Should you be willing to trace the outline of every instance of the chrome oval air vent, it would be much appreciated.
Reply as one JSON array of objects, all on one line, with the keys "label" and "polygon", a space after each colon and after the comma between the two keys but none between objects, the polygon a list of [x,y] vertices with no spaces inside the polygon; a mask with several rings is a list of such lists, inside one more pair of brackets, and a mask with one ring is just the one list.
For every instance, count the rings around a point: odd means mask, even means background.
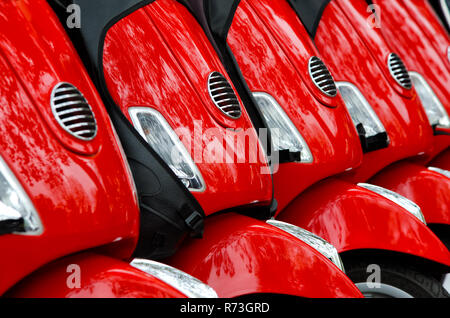
[{"label": "chrome oval air vent", "polygon": [[51,95],[51,106],[53,114],[57,121],[63,129],[76,138],[87,141],[94,139],[97,133],[97,125],[94,113],[84,96],[76,87],[69,83],[59,83],[54,88]]},{"label": "chrome oval air vent", "polygon": [[226,78],[222,74],[218,72],[214,72],[209,75],[208,82],[208,90],[211,98],[216,106],[227,116],[233,119],[237,119],[241,117],[242,112],[240,103],[233,88]]},{"label": "chrome oval air vent", "polygon": [[328,96],[333,97],[337,96],[337,88],[334,80],[330,72],[327,67],[321,59],[315,56],[310,58],[308,67],[310,76],[314,83],[321,91],[323,93]]},{"label": "chrome oval air vent", "polygon": [[391,75],[396,81],[399,85],[408,90],[412,88],[412,82],[406,67],[401,59],[397,54],[393,53],[391,53],[388,58],[388,65]]}]

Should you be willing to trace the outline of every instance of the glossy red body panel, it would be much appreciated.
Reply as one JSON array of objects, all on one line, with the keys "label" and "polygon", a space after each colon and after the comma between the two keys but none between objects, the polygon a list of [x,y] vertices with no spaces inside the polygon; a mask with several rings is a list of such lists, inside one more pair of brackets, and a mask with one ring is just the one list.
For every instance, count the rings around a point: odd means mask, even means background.
[{"label": "glossy red body panel", "polygon": [[379,174],[372,178],[370,182],[391,190],[398,193],[411,200],[420,206],[428,224],[450,224],[450,179],[436,172],[431,171],[420,165],[401,162],[385,169]]},{"label": "glossy red body panel", "polygon": [[[312,248],[288,234],[259,221],[231,213],[215,216],[210,214],[232,207],[270,201],[271,197],[271,175],[260,175],[266,165],[266,161],[256,164],[225,164],[214,162],[209,164],[195,160],[206,182],[206,191],[194,194],[208,215],[205,225],[204,240],[189,239],[169,261],[171,265],[193,275],[213,287],[221,297],[231,297],[254,293],[271,293],[301,295],[307,297],[361,297],[360,293],[346,276],[330,262]],[[174,129],[184,127],[193,135],[196,121],[202,121],[204,130],[214,128],[222,137],[231,128],[254,129],[246,113],[238,120],[224,122],[224,118],[219,118],[208,94],[207,79],[211,72],[216,71],[226,74],[216,54],[199,25],[184,6],[172,0],[159,0],[131,14],[113,26],[107,34],[104,59],[106,81],[114,99],[127,115],[129,106],[144,106],[154,108],[161,112]],[[288,273],[285,280],[281,282],[277,274],[281,270]],[[206,149],[206,143],[197,143],[200,149]],[[206,152],[206,161],[214,155]],[[252,129],[250,138],[257,138]],[[280,249],[287,252],[279,254]],[[182,139],[188,149],[189,145]]]},{"label": "glossy red body panel", "polygon": [[[381,20],[381,30],[384,36],[391,46],[401,57],[404,61],[406,66],[410,71],[414,71],[420,73],[432,88],[450,115],[450,63],[447,57],[447,49],[450,44],[449,37],[446,31],[434,15],[426,1],[416,0],[410,0],[406,1],[400,0],[393,1],[385,0],[376,0],[375,2],[383,12],[383,16]],[[430,160],[438,154],[450,146],[450,136],[436,136],[434,139],[434,147],[423,160],[425,162]],[[408,20],[408,24],[403,22]]]},{"label": "glossy red body panel", "polygon": [[[340,96],[333,98],[327,97],[316,88],[311,79],[308,70],[308,63],[311,56],[320,56],[298,18],[285,1],[245,0],[240,3],[232,24],[228,38],[228,43],[237,61],[251,91],[268,93],[276,99],[308,144],[314,158],[313,163],[288,163],[280,165],[278,171],[274,174],[275,196],[278,202],[280,211],[305,189],[320,180],[358,166],[362,158],[360,142],[350,117]],[[283,25],[285,29],[279,29],[276,25]]]},{"label": "glossy red body panel", "polygon": [[[107,114],[88,76],[57,19],[45,1],[30,1],[0,2],[0,25],[3,30],[0,36],[0,96],[2,103],[0,122],[0,154],[21,183],[36,209],[43,224],[43,232],[40,236],[6,235],[0,237],[0,294],[24,277],[46,263],[69,254],[115,242],[114,255],[123,258],[129,257],[134,250],[139,228],[139,212],[130,178]],[[98,135],[93,143],[78,141],[67,134],[57,125],[53,116],[49,114],[51,93],[54,85],[62,81],[72,83],[81,90],[93,109],[98,125]],[[85,155],[95,150],[95,155]]]},{"label": "glossy red body panel", "polygon": [[430,4],[428,0],[397,0],[399,4],[402,4],[408,11],[412,19],[419,25],[421,30],[426,36],[426,40],[430,41],[444,62],[450,70],[450,61],[447,55],[447,51],[450,44],[450,36],[445,27],[440,20],[440,19]]},{"label": "glossy red body panel", "polygon": [[[378,61],[383,59],[373,57],[379,54],[387,54],[389,49],[377,32],[357,32],[342,10],[339,1],[333,1],[326,7],[317,31],[315,42],[320,52],[334,74],[337,81],[347,81],[356,85],[371,105],[380,118],[389,135],[390,143],[388,148],[365,154],[362,166],[348,175],[348,180],[353,181],[366,180],[388,165],[401,159],[421,155],[430,150],[432,146],[433,133],[425,113],[415,92],[412,98],[405,97],[394,84],[386,79],[385,72],[381,69]],[[386,47],[372,52],[366,44],[373,40],[379,45]],[[353,19],[353,23],[363,23],[360,19]],[[369,29],[365,19],[365,24],[358,27]],[[385,55],[386,64],[387,69],[387,55]],[[334,41],[337,36],[340,41]],[[360,34],[364,34],[364,38],[361,38]]]},{"label": "glossy red body panel", "polygon": [[[253,1],[247,0],[240,3],[231,28],[228,42],[252,91],[263,91],[275,97],[307,141],[315,159],[314,164],[282,164],[274,175],[275,195],[279,203],[281,219],[312,230],[338,246],[342,252],[346,250],[376,248],[407,253],[415,253],[408,245],[421,246],[431,246],[431,250],[421,249],[420,256],[448,264],[447,252],[429,229],[397,205],[374,194],[346,183],[330,187],[327,181],[311,187],[315,195],[300,193],[319,180],[350,168],[358,169],[346,176],[353,181],[363,181],[396,160],[423,152],[430,147],[432,134],[425,112],[419,103],[414,90],[405,90],[392,79],[387,68],[387,58],[391,51],[379,31],[362,37],[356,32],[351,32],[353,25],[343,19],[336,18],[338,26],[333,25],[334,30],[344,38],[339,29],[345,25],[349,37],[342,40],[347,46],[343,55],[336,57],[342,43],[329,39],[323,42],[332,47],[327,56],[335,62],[341,58],[353,69],[349,78],[346,73],[349,68],[341,68],[339,63],[334,64],[339,73],[338,80],[362,82],[361,92],[371,91],[372,100],[387,118],[384,125],[393,132],[392,143],[389,149],[364,156],[365,164],[360,170],[353,160],[358,157],[350,154],[352,147],[361,148],[354,129],[339,137],[355,142],[344,146],[337,136],[329,133],[327,119],[336,122],[341,132],[353,125],[340,98],[336,98],[337,108],[329,108],[317,102],[304,83],[312,81],[305,74],[309,57],[318,54],[296,14],[285,1]],[[355,207],[351,203],[353,190],[364,208],[357,217],[364,221],[352,220]],[[335,210],[332,218],[322,209],[322,204],[331,206],[333,198]],[[376,222],[369,222],[366,214],[371,213],[370,219],[377,218],[377,209],[384,209],[384,217]],[[348,58],[354,50],[358,51],[357,57],[368,63],[356,63]],[[419,140],[416,144],[410,142],[409,127]],[[368,78],[361,79],[360,67],[367,67]],[[343,195],[350,202],[342,200],[340,194],[344,185],[348,187]],[[323,202],[323,192],[330,192],[330,200]],[[311,209],[304,214],[303,202],[311,205]],[[390,225],[391,218],[388,213],[395,215],[395,221]],[[373,42],[365,48],[364,39]],[[307,222],[314,217],[314,228]],[[322,124],[317,125],[316,118],[321,118]],[[406,225],[396,229],[402,222],[402,217]],[[417,235],[411,238],[409,231]],[[340,216],[344,223],[341,229]],[[444,257],[438,254],[445,250]],[[389,154],[394,158],[383,158]],[[365,239],[366,232],[372,233]],[[341,237],[341,241],[336,240],[337,235]],[[382,232],[384,238],[378,239]]]},{"label": "glossy red body panel", "polygon": [[[450,74],[441,60],[433,50],[433,46],[425,40],[420,44],[414,45],[423,38],[426,34],[410,36],[414,33],[419,32],[420,26],[410,26],[415,24],[414,19],[408,16],[408,12],[401,5],[399,1],[379,1],[382,5],[380,9],[381,13],[382,28],[372,28],[367,21],[367,2],[358,0],[335,0],[358,32],[364,43],[377,60],[380,67],[388,78],[390,77],[386,64],[387,56],[396,48],[403,45],[402,57],[406,55],[407,66],[410,70],[417,71],[422,74],[427,73],[436,84],[446,89],[446,95],[450,97],[448,90],[450,83]],[[429,171],[422,167],[416,167],[410,164],[401,162],[388,167],[377,174],[375,179],[371,181],[405,196],[420,205],[426,218],[431,223],[441,223],[448,224],[450,215],[448,215],[449,205],[448,191],[450,190],[447,179]],[[427,151],[427,158],[431,158],[450,145],[450,136],[434,136],[434,147]],[[383,35],[390,33],[392,46],[388,45]],[[410,139],[409,130],[404,130],[405,136]],[[423,113],[422,106],[415,108]],[[392,79],[390,83],[400,88]],[[433,195],[424,195],[432,191]],[[422,121],[422,125],[430,124]],[[403,42],[398,40],[403,37]],[[403,29],[399,29],[401,24]],[[429,59],[433,60],[430,64]]]},{"label": "glossy red body panel", "polygon": [[429,166],[434,167],[435,167],[450,171],[450,149],[447,149],[447,150],[443,152],[438,156],[431,162],[430,161]]},{"label": "glossy red body panel", "polygon": [[408,90],[399,85],[391,75],[387,66],[388,56],[392,53],[392,49],[387,43],[380,29],[381,28],[373,27],[368,23],[367,2],[363,0],[350,0],[346,1],[338,0],[333,1],[341,8],[341,12],[345,15],[377,63],[381,72],[384,76],[384,79],[387,80],[396,91],[408,99],[415,97],[415,90]]},{"label": "glossy red body panel", "polygon": [[[212,71],[226,72],[200,26],[184,6],[173,0],[158,0],[121,20],[109,30],[105,44],[104,60],[105,76],[108,87],[114,99],[127,116],[129,107],[136,106],[150,107],[158,110],[178,133],[183,129],[186,135],[195,137],[190,143],[183,137],[182,141],[194,159],[202,175],[206,185],[206,191],[193,193],[204,209],[207,215],[233,207],[270,202],[272,195],[271,178],[269,174],[260,174],[268,166],[264,156],[253,163],[247,159],[243,147],[237,150],[239,160],[228,163],[222,158],[221,162],[216,161],[217,155],[211,147],[211,141],[215,140],[226,149],[235,149],[237,134],[231,129],[242,129],[248,132],[248,136],[262,155],[263,153],[252,125],[245,111],[239,120],[227,119],[213,104],[208,92],[207,85],[208,76]],[[215,134],[207,134],[207,129]],[[202,139],[202,130],[206,137]]]},{"label": "glossy red body panel", "polygon": [[[347,114],[339,113],[337,109],[345,109],[343,105],[335,109],[318,106],[303,84],[301,76],[306,68],[309,56],[318,55],[298,17],[285,1],[241,1],[231,28],[228,42],[252,91],[263,91],[275,96],[307,141],[316,161],[308,167],[315,168],[309,172],[305,165],[283,164],[274,176],[276,198],[280,203],[281,219],[309,229],[328,239],[343,251],[357,249],[377,248],[407,253],[415,253],[408,245],[419,246],[423,244],[434,248],[421,250],[420,256],[448,263],[447,257],[438,255],[444,250],[438,240],[426,227],[397,205],[374,194],[351,185],[337,181],[335,186],[329,186],[329,182],[325,181],[300,194],[306,188],[321,179],[333,174],[344,172],[345,162],[339,160],[347,160],[348,168],[352,168],[350,151],[345,155],[347,148],[325,133],[327,125],[316,126],[313,120],[316,114],[323,120],[333,119],[342,126],[353,126]],[[349,77],[337,78],[355,83],[359,81],[361,74],[357,69],[364,66],[373,77],[361,80],[365,86],[360,91],[372,90],[372,99],[388,118],[387,125],[394,133],[393,145],[388,149],[365,155],[365,166],[349,176],[352,181],[361,181],[403,156],[414,156],[429,146],[432,134],[425,113],[418,102],[414,90],[408,91],[399,86],[382,67],[387,64],[387,57],[391,52],[380,32],[373,33],[369,39],[374,41],[364,50],[365,44],[358,34],[352,31],[347,39],[345,54],[336,58],[340,43],[334,41],[335,52],[328,55],[335,60],[347,58],[354,50],[359,51],[359,57],[367,61],[367,65],[347,60],[354,70]],[[413,132],[424,141],[419,146],[412,144],[404,134],[408,128],[415,125],[420,127]],[[353,220],[356,205],[351,204],[353,192],[364,208]],[[376,222],[368,222],[369,218],[366,214],[371,213],[370,219],[377,218],[377,209],[384,209],[385,216]],[[385,98],[379,101],[379,92],[388,92],[396,104]],[[334,216],[330,217],[325,208],[327,204],[334,205]],[[347,68],[342,68],[337,64],[340,76],[346,76]],[[392,155],[399,152],[393,159],[382,157],[387,154]],[[329,193],[330,200],[323,200],[323,193]],[[305,201],[311,208],[305,213],[304,205]],[[303,97],[294,87],[302,87]],[[397,229],[403,217],[406,224]],[[346,23],[347,31],[352,30],[352,24]],[[387,213],[395,215],[395,220],[389,225],[392,218]],[[298,124],[301,117],[306,125]],[[359,140],[353,145],[360,149]],[[354,138],[355,132],[351,135],[342,138]],[[411,238],[409,231],[418,235]],[[396,126],[404,124],[406,130]],[[345,225],[339,224],[341,216]],[[341,200],[341,195],[350,201]],[[340,164],[333,166],[333,160]],[[311,219],[315,226],[308,224]],[[377,80],[382,82],[379,88]],[[365,239],[366,233],[372,233]],[[295,108],[288,108],[291,103]],[[415,106],[418,114],[413,112]],[[338,104],[343,101],[336,99]],[[317,144],[320,139],[322,146]],[[378,238],[383,232],[383,238]]]},{"label": "glossy red body panel", "polygon": [[281,220],[300,226],[326,239],[336,247],[339,252],[343,252],[360,249],[377,249],[393,251],[417,256],[450,266],[450,253],[435,235],[414,216],[391,201],[385,199],[379,195],[341,180],[329,179],[320,183],[309,189],[292,203],[280,216]]},{"label": "glossy red body panel", "polygon": [[[89,253],[83,253],[56,261],[44,267],[24,280],[7,293],[6,297],[23,298],[187,298],[184,294],[156,278],[133,267],[126,263],[113,258]],[[76,281],[75,274],[80,274],[80,286],[71,287]]]},{"label": "glossy red body panel", "polygon": [[361,297],[360,293],[343,272],[338,269],[315,250],[309,248],[306,244],[289,234],[267,224],[250,218],[238,215],[220,215],[209,218],[205,227],[205,235],[209,240],[192,240],[186,241],[182,249],[170,260],[170,264],[200,279],[215,289],[220,297],[235,297],[249,294],[266,293],[271,293],[295,295],[305,297],[323,297],[327,298],[342,297]]}]

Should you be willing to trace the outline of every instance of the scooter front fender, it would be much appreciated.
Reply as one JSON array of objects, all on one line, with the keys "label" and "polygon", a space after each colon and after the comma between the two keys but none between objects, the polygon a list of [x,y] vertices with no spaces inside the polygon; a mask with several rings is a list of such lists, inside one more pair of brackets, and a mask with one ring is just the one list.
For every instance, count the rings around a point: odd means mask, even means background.
[{"label": "scooter front fender", "polygon": [[432,261],[450,267],[450,255],[448,250],[426,225],[410,213],[393,202],[375,193],[347,182],[336,179],[329,179],[318,184],[308,190],[295,200],[280,214],[279,219],[296,225],[312,232],[327,240],[336,247],[339,253],[360,250],[382,250],[396,252],[411,255]]},{"label": "scooter front fender", "polygon": [[450,179],[443,175],[428,169],[422,166],[405,162],[400,162],[385,169],[374,177],[370,182],[395,192],[411,200],[420,206],[428,224],[443,224],[450,225],[450,199],[449,195],[450,191]]},{"label": "scooter front fender", "polygon": [[450,148],[443,152],[432,161],[429,165],[429,166],[436,167],[446,170],[450,170]]},{"label": "scooter front fender", "polygon": [[360,292],[341,270],[315,250],[293,236],[266,223],[233,213],[228,213],[211,217],[206,220],[204,240],[188,240],[175,256],[169,260],[169,264],[201,280],[213,288],[218,293],[219,297],[235,297],[258,293],[285,294],[311,298],[318,297],[332,298],[337,297],[361,297]]},{"label": "scooter front fender", "polygon": [[127,263],[116,259],[91,253],[83,253],[77,255],[61,259],[42,268],[22,281],[7,293],[6,297],[23,298],[187,298],[184,294],[173,287],[150,275],[131,266]]}]

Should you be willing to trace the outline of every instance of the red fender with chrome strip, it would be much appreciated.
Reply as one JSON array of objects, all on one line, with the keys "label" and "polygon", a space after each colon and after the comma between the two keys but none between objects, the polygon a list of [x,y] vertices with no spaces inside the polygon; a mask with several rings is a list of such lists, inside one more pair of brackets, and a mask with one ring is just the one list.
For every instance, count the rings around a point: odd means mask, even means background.
[{"label": "red fender with chrome strip", "polygon": [[270,293],[295,295],[303,297],[361,297],[360,293],[344,273],[315,250],[293,236],[270,225],[241,215],[228,214],[211,217],[206,221],[205,232],[206,240],[190,240],[186,242],[184,247],[169,261],[170,265],[180,269],[201,280],[216,290],[220,297],[236,297],[244,295],[259,293]]},{"label": "red fender with chrome strip", "polygon": [[[7,293],[6,297],[25,298],[146,298],[187,298],[184,294],[156,278],[131,266],[127,263],[109,257],[88,253],[83,253],[54,262],[44,267],[27,278]],[[80,274],[80,285],[76,286],[76,279],[74,275]],[[73,265],[78,266],[75,271]]]},{"label": "red fender with chrome strip", "polygon": [[316,185],[305,192],[288,206],[278,219],[297,225],[306,229],[324,238],[334,245],[340,253],[350,251],[365,249],[371,249],[384,250],[408,254],[450,266],[450,254],[447,249],[428,227],[411,214],[393,202],[375,193],[341,180],[329,179]]},{"label": "red fender with chrome strip", "polygon": [[393,165],[385,169],[374,177],[370,182],[393,191],[411,200],[420,206],[427,222],[427,223],[446,224],[450,224],[450,179],[436,172],[429,170],[422,166],[410,163],[402,162]]},{"label": "red fender with chrome strip", "polygon": [[449,170],[450,172],[450,149],[448,149],[442,153],[432,161],[428,166],[440,168],[445,170]]}]

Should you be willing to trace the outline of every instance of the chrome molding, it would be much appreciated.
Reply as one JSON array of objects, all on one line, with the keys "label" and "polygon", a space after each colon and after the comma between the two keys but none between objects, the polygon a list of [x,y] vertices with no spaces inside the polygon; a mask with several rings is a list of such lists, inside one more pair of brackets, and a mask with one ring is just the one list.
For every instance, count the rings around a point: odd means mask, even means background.
[{"label": "chrome molding", "polygon": [[365,183],[359,183],[358,186],[378,194],[395,203],[409,212],[426,225],[426,221],[421,209],[417,204],[401,195],[397,193],[379,186],[374,185]]},{"label": "chrome molding", "polygon": [[429,167],[428,170],[438,173],[448,178],[450,178],[450,171],[442,169],[435,167]]},{"label": "chrome molding", "polygon": [[294,236],[319,252],[331,261],[341,270],[345,272],[344,266],[339,254],[334,246],[322,238],[310,232],[292,224],[275,220],[267,220],[267,224],[269,224]]},{"label": "chrome molding", "polygon": [[217,294],[214,289],[188,274],[170,266],[154,261],[136,258],[129,264],[132,266],[150,275],[155,277],[178,290],[190,298],[218,298]]}]

